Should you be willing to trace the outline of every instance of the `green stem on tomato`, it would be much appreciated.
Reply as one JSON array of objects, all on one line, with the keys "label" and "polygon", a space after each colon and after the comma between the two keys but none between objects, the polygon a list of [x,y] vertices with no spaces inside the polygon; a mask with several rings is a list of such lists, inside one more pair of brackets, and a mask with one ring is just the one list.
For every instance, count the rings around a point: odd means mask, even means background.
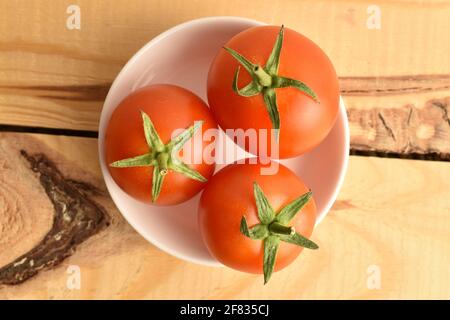
[{"label": "green stem on tomato", "polygon": [[283,225],[275,221],[274,221],[268,226],[268,230],[272,233],[278,235],[291,235],[295,233],[295,229],[292,227]]},{"label": "green stem on tomato", "polygon": [[253,187],[253,191],[256,204],[257,212],[260,223],[249,228],[245,216],[242,217],[240,225],[240,231],[242,235],[254,240],[262,240],[264,248],[263,264],[264,284],[268,282],[273,272],[280,241],[311,249],[318,249],[317,244],[296,232],[294,228],[287,225],[301,210],[307,203],[312,196],[311,190],[295,199],[275,213],[263,191],[255,181]]},{"label": "green stem on tomato", "polygon": [[151,194],[152,202],[156,201],[160,193],[165,177],[170,170],[180,173],[192,179],[204,182],[207,180],[200,173],[190,168],[178,158],[177,153],[183,146],[195,133],[201,127],[202,121],[196,121],[192,126],[185,130],[164,146],[150,118],[145,112],[141,111],[142,121],[143,119],[144,135],[150,152],[141,155],[116,161],[110,164],[111,167],[123,168],[145,166],[153,166],[152,190]]},{"label": "green stem on tomato", "polygon": [[165,152],[159,152],[161,153],[157,154],[156,159],[158,163],[160,170],[160,174],[162,175],[166,175],[168,171],[168,166],[169,154]]},{"label": "green stem on tomato", "polygon": [[281,51],[284,39],[284,26],[281,26],[271,53],[264,67],[254,64],[239,53],[228,47],[223,48],[246,69],[252,77],[252,81],[243,88],[239,90],[238,85],[239,68],[236,70],[232,85],[233,91],[237,94],[244,97],[251,97],[259,94],[263,94],[265,104],[271,120],[273,129],[277,131],[276,140],[279,137],[278,132],[281,126],[279,119],[279,111],[276,98],[275,89],[289,87],[294,88],[304,93],[318,103],[320,103],[315,92],[304,83],[298,80],[288,78],[278,75]]},{"label": "green stem on tomato", "polygon": [[260,85],[264,87],[270,87],[272,84],[272,77],[260,66],[258,65],[254,67],[254,73],[258,80]]}]

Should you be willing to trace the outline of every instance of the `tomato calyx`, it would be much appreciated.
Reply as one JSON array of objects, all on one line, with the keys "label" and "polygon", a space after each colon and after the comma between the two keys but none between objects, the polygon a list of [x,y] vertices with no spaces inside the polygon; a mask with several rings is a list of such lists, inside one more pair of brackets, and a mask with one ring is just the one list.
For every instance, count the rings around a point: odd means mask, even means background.
[{"label": "tomato calyx", "polygon": [[312,196],[311,190],[297,198],[282,208],[277,212],[274,211],[267,198],[258,184],[254,181],[253,188],[254,196],[256,204],[258,216],[260,223],[249,228],[245,216],[242,217],[240,225],[240,232],[245,236],[254,240],[263,240],[264,248],[263,264],[264,284],[268,282],[273,272],[280,241],[282,241],[310,249],[318,249],[318,245],[295,231],[295,229],[288,224],[300,211],[308,202]]},{"label": "tomato calyx", "polygon": [[190,168],[178,158],[178,153],[184,145],[196,132],[201,126],[204,121],[197,121],[191,126],[172,139],[169,143],[163,144],[150,118],[145,112],[141,111],[145,138],[150,151],[142,155],[116,161],[110,164],[111,167],[123,168],[134,167],[153,166],[152,193],[152,202],[155,202],[160,194],[164,178],[170,170],[180,173],[192,179],[204,182],[208,180],[195,170]]},{"label": "tomato calyx", "polygon": [[264,67],[252,63],[243,56],[234,50],[228,47],[223,47],[232,57],[238,61],[251,76],[253,80],[243,88],[239,89],[238,84],[238,80],[240,69],[240,65],[236,70],[233,81],[232,86],[233,91],[237,94],[244,97],[250,97],[262,94],[263,96],[265,105],[271,119],[272,125],[275,130],[275,136],[278,140],[280,126],[279,111],[277,103],[276,93],[275,89],[291,87],[301,91],[318,103],[320,103],[314,91],[304,83],[298,80],[285,77],[278,75],[281,51],[284,38],[284,26],[281,26],[271,53]]}]

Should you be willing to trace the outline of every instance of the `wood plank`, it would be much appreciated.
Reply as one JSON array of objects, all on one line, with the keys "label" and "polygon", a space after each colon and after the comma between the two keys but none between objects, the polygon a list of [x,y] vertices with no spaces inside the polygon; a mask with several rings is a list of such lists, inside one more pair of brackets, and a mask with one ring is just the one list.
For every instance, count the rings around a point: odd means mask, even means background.
[{"label": "wood plank", "polygon": [[4,2],[0,3],[0,12],[8,12],[0,22],[0,115],[0,124],[96,131],[103,100],[113,79],[131,55],[157,34],[181,22],[200,17],[218,15],[240,15],[274,24],[284,24],[305,34],[319,44],[331,58],[338,72],[350,119],[352,148],[353,152],[373,152],[377,154],[414,155],[444,160],[450,159],[450,127],[449,123],[450,71],[450,42],[439,40],[448,38],[446,32],[450,27],[450,3],[446,1],[378,1],[381,12],[381,30],[367,29],[368,7],[373,1],[278,1],[262,0],[240,1],[236,0],[218,1],[198,0],[193,7],[182,1],[116,1],[114,5],[101,1],[80,1],[82,20],[81,30],[68,31],[65,27],[67,2],[56,1],[50,6],[41,0],[18,3]]},{"label": "wood plank", "polygon": [[[351,134],[351,146],[352,152],[362,152],[366,154],[371,152],[376,155],[391,154],[399,156],[412,156],[416,158],[440,160],[450,160],[450,96],[441,99],[429,97],[420,101],[417,97],[409,102],[400,102],[401,98],[396,97],[390,98],[383,97],[383,102],[370,101],[366,98],[355,102],[348,107],[348,115]],[[397,103],[403,106],[397,108]]]},{"label": "wood plank", "polygon": [[[450,174],[450,163],[351,156],[347,178],[339,198],[330,214],[316,230],[313,239],[319,243],[321,250],[303,253],[288,269],[276,274],[268,285],[262,286],[261,277],[233,271],[227,268],[210,268],[184,262],[165,254],[146,242],[125,223],[104,191],[97,160],[97,143],[95,139],[29,134],[1,133],[0,138],[0,180],[10,182],[0,184],[0,211],[7,214],[0,215],[0,265],[5,265],[17,259],[37,244],[51,228],[54,210],[38,178],[38,172],[31,172],[29,163],[19,153],[24,149],[29,155],[42,154],[53,163],[65,181],[72,180],[93,185],[102,192],[84,196],[105,209],[111,223],[80,243],[70,255],[58,265],[40,271],[38,275],[20,284],[1,286],[0,298],[255,298],[338,298],[402,298],[450,298],[450,276],[447,269],[450,264],[450,227],[448,216],[450,209],[450,182],[447,178]],[[80,266],[82,288],[70,290],[66,285],[69,275],[66,270],[72,265]],[[381,271],[381,288],[370,290],[366,285],[374,266]]]}]

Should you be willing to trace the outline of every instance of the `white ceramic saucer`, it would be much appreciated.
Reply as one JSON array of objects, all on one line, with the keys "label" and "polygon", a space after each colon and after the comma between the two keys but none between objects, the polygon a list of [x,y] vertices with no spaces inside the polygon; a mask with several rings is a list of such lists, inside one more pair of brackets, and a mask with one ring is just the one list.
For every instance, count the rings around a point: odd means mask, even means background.
[{"label": "white ceramic saucer", "polygon": [[[197,206],[199,195],[180,205],[168,207],[158,207],[144,204],[131,198],[116,185],[108,171],[104,158],[103,144],[106,126],[113,111],[123,98],[138,88],[154,83],[169,83],[179,85],[194,92],[206,101],[206,81],[209,67],[218,50],[233,36],[243,30],[263,23],[248,19],[233,17],[212,17],[190,21],[174,27],[154,38],[133,56],[118,75],[111,87],[104,104],[99,125],[99,153],[101,168],[107,188],[115,204],[129,223],[147,240],[161,249],[181,259],[200,264],[214,266],[221,265],[208,252],[200,236],[197,224]],[[303,156],[281,161],[299,175],[306,184],[313,190],[318,210],[318,223],[325,217],[335,200],[344,178],[348,162],[349,144],[348,122],[344,105],[341,98],[340,110],[336,123],[328,137],[317,147]],[[229,139],[222,136],[226,141],[226,150],[238,149],[238,157],[245,157],[246,153],[232,143]],[[230,158],[229,162],[235,160]]]}]

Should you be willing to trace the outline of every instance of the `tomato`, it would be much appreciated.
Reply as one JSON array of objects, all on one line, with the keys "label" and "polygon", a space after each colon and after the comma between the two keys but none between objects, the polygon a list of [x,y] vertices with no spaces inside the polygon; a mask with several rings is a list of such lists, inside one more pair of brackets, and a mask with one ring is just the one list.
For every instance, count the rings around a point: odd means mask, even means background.
[{"label": "tomato", "polygon": [[[188,90],[172,85],[161,84],[144,87],[132,93],[121,102],[114,111],[107,127],[105,138],[105,161],[109,166],[109,170],[114,180],[127,194],[141,201],[158,205],[171,205],[184,202],[199,192],[214,172],[215,164],[203,159],[203,152],[206,146],[214,142],[204,140],[202,134],[205,130],[218,128],[207,106],[201,99]],[[186,142],[200,135],[200,141],[199,146],[194,143],[190,144],[193,154],[192,159],[200,159],[191,163],[184,163],[179,156],[187,147]],[[185,137],[176,143],[171,142],[176,140],[174,130],[182,130]],[[145,132],[149,132],[147,138]],[[200,157],[195,153],[201,153]]]},{"label": "tomato", "polygon": [[[315,44],[307,38],[291,29],[285,29],[274,26],[259,26],[247,29],[233,37],[215,57],[209,71],[207,86],[208,101],[211,109],[219,125],[224,129],[265,129],[267,133],[260,136],[267,144],[267,150],[263,147],[258,147],[256,154],[282,158],[298,156],[318,145],[327,135],[333,126],[338,113],[339,99],[339,88],[337,76],[332,64],[324,52]],[[253,152],[247,143],[234,139],[248,151]],[[278,133],[271,139],[271,129],[279,129]],[[278,148],[279,154],[269,150]],[[237,79],[236,88],[234,83]]]},{"label": "tomato", "polygon": [[[281,270],[292,262],[302,250],[302,246],[313,249],[318,248],[313,242],[307,239],[312,233],[316,216],[316,206],[313,198],[304,198],[312,195],[304,184],[292,171],[280,164],[277,173],[270,175],[263,175],[261,170],[264,166],[259,163],[248,163],[242,164],[234,163],[220,170],[209,182],[202,194],[199,206],[199,225],[203,239],[212,256],[225,265],[238,270],[251,273],[265,273],[266,282],[270,277],[271,271],[263,269],[266,258],[265,248],[268,237],[279,234],[279,230],[288,229],[287,235],[279,243],[274,270]],[[256,195],[258,188],[274,211],[274,216],[265,221],[260,216],[257,206]],[[243,233],[246,224],[250,230],[258,225],[263,225],[261,235],[250,238]],[[291,203],[297,203],[296,207],[291,207],[291,219],[281,219],[281,212],[285,212]],[[286,242],[286,237],[296,236],[296,241]],[[295,228],[296,233],[292,234],[291,226]],[[302,202],[298,203],[299,198]]]}]

